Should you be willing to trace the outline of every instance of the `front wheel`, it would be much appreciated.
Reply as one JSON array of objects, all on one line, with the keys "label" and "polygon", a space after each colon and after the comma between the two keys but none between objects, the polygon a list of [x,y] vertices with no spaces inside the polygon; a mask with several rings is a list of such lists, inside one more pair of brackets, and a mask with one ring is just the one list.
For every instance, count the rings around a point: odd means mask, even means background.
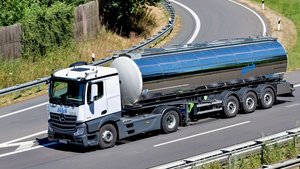
[{"label": "front wheel", "polygon": [[236,116],[239,110],[239,103],[238,99],[234,96],[230,95],[232,96],[227,97],[224,101],[225,103],[223,108],[225,117],[229,118],[234,117]]},{"label": "front wheel", "polygon": [[171,110],[167,112],[163,115],[161,123],[162,128],[163,132],[167,134],[168,133],[169,133],[177,131],[179,124],[179,116],[177,112],[173,110]]},{"label": "front wheel", "polygon": [[104,127],[103,125],[99,131],[99,145],[101,149],[104,149],[112,147],[115,145],[117,138],[117,132],[115,127],[113,126],[115,125],[109,124],[105,124]]}]

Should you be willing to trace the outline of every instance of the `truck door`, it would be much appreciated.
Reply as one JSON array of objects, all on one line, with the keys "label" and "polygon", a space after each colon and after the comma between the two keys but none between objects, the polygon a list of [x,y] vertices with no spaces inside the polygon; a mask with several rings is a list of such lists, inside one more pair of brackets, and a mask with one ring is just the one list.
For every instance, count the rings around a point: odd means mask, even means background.
[{"label": "truck door", "polygon": [[[106,93],[104,89],[104,83],[106,82],[100,81],[88,85],[87,98],[89,112],[86,114],[86,120],[90,120],[105,115],[107,112],[107,104]],[[95,92],[95,90],[97,94],[92,94],[92,92]],[[94,98],[92,99],[90,98],[94,96]],[[93,90],[91,89],[94,88]]]}]

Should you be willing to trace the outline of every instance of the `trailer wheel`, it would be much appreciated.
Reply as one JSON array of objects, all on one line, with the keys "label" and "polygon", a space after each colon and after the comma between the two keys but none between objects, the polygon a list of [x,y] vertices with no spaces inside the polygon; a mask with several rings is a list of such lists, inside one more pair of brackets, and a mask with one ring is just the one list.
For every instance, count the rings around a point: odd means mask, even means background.
[{"label": "trailer wheel", "polygon": [[225,117],[229,118],[231,117],[235,117],[239,110],[239,103],[238,99],[235,96],[231,95],[224,100],[225,103],[223,108]]},{"label": "trailer wheel", "polygon": [[112,147],[115,145],[117,138],[117,132],[115,127],[113,126],[115,125],[109,124],[105,124],[104,127],[103,125],[99,131],[99,145],[101,149],[104,149]]},{"label": "trailer wheel", "polygon": [[250,113],[254,112],[257,106],[257,97],[254,92],[248,91],[250,92],[247,92],[243,98],[243,104],[242,104],[244,112],[246,113]]},{"label": "trailer wheel", "polygon": [[272,107],[275,101],[275,95],[272,89],[269,88],[265,88],[262,93],[261,96],[260,100],[261,106],[263,109],[267,109]]},{"label": "trailer wheel", "polygon": [[179,116],[177,112],[173,110],[171,110],[167,112],[163,115],[161,123],[162,128],[163,132],[167,134],[168,133],[169,133],[177,131],[179,124]]}]

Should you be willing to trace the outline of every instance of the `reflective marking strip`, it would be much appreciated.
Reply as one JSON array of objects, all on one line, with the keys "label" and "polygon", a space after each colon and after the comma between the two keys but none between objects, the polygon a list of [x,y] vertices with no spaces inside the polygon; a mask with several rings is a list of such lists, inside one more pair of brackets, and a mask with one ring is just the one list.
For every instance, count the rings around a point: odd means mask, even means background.
[{"label": "reflective marking strip", "polygon": [[6,117],[20,113],[25,111],[33,109],[38,107],[43,106],[47,104],[48,104],[48,102],[44,102],[46,103],[43,103],[30,107],[20,110],[7,114],[0,116],[0,119]]},{"label": "reflective marking strip", "polygon": [[200,32],[201,24],[200,20],[197,14],[191,9],[183,4],[178,2],[174,0],[170,0],[170,1],[175,3],[186,9],[189,13],[190,12],[194,19],[196,24],[194,33],[193,33],[192,37],[188,40],[187,44],[189,44],[193,42],[195,40],[199,33]]},{"label": "reflective marking strip", "polygon": [[169,144],[176,142],[177,142],[188,139],[200,136],[207,134],[208,134],[219,131],[234,127],[246,124],[252,122],[250,121],[246,121],[244,122],[243,122],[232,125],[220,128],[205,132],[196,134],[194,135],[189,136],[174,140],[158,144],[157,144],[152,147],[157,147]]},{"label": "reflective marking strip", "polygon": [[230,2],[235,3],[235,4],[245,8],[246,9],[250,11],[258,17],[263,27],[263,34],[261,35],[266,36],[266,25],[264,21],[260,15],[253,10],[244,5],[241,4],[232,0],[229,0]]}]

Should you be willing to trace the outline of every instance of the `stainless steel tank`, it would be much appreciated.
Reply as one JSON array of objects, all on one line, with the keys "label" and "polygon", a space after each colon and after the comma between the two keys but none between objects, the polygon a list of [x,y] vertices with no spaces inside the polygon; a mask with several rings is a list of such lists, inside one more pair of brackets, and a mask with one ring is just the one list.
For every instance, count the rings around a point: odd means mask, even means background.
[{"label": "stainless steel tank", "polygon": [[[244,39],[228,41],[221,41],[184,47],[180,48],[159,50],[151,53],[143,53],[140,57],[132,58],[133,62],[129,64],[130,61],[125,62],[115,59],[112,67],[122,67],[124,69],[116,68],[123,73],[123,81],[127,78],[128,84],[123,90],[133,90],[135,94],[128,97],[132,98],[129,103],[133,103],[138,101],[141,95],[143,89],[147,89],[151,92],[157,92],[166,93],[178,90],[192,89],[200,86],[218,82],[226,82],[235,79],[246,79],[252,77],[257,77],[261,76],[282,78],[287,69],[287,52],[277,39],[271,38],[259,38],[255,39]],[[129,89],[135,85],[140,86],[135,89]],[[129,77],[128,74],[136,74],[136,75]],[[123,82],[121,78],[121,87]]]}]

